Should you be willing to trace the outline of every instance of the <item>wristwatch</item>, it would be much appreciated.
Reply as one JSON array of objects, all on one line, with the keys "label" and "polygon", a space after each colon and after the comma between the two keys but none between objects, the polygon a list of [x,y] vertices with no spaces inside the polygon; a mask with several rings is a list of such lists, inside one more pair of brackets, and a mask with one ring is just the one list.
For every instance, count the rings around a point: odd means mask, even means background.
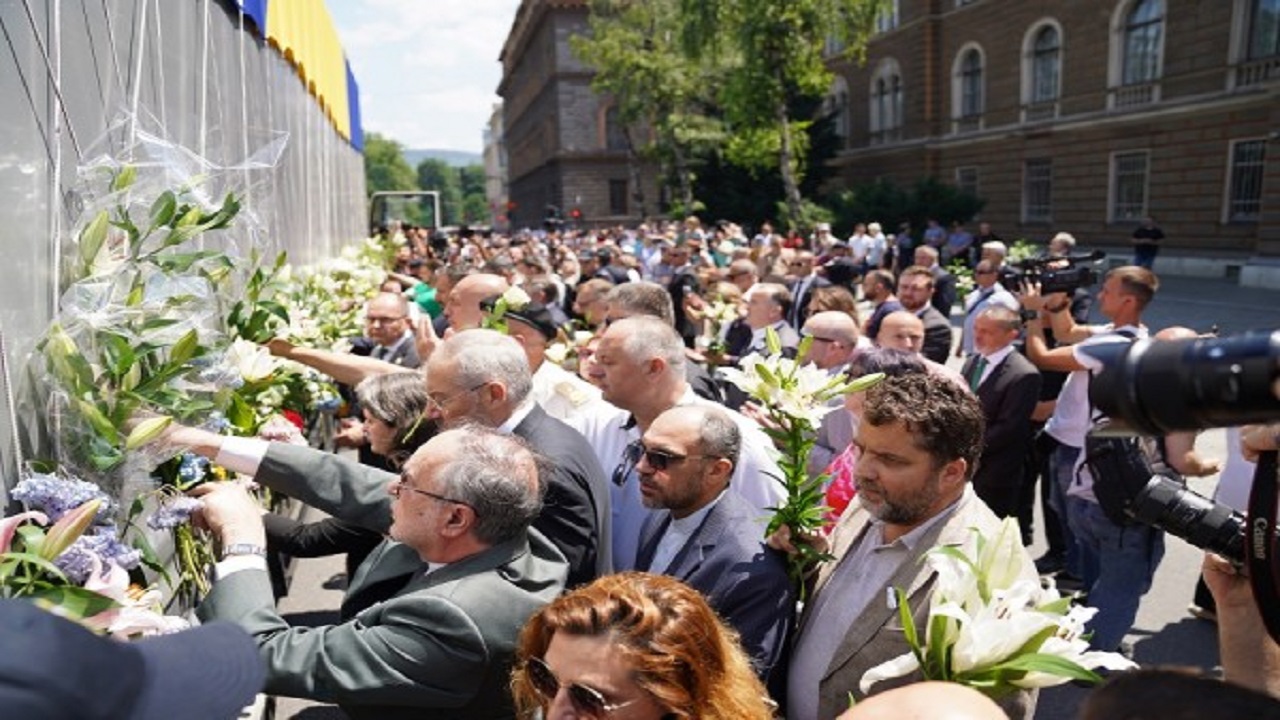
[{"label": "wristwatch", "polygon": [[221,556],[221,560],[234,556],[251,556],[266,557],[266,549],[259,545],[248,543],[234,543],[223,548]]}]

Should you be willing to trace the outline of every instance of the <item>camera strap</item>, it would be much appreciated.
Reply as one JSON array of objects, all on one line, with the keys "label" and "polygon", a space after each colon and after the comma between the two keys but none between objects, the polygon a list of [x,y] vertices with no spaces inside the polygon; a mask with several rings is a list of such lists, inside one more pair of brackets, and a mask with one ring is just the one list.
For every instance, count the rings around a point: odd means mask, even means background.
[{"label": "camera strap", "polygon": [[1280,497],[1280,479],[1277,475],[1277,451],[1268,451],[1260,454],[1255,470],[1248,508],[1248,534],[1245,551],[1253,595],[1269,635],[1280,642],[1280,592],[1275,581],[1280,577],[1280,566],[1277,562],[1276,551],[1276,533],[1277,501]]}]

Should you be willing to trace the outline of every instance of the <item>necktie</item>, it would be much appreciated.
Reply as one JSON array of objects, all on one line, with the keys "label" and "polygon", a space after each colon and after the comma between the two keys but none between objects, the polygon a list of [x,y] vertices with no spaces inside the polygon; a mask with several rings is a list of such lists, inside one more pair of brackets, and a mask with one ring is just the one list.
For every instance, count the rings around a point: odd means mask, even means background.
[{"label": "necktie", "polygon": [[987,364],[986,358],[982,355],[978,355],[971,372],[969,383],[972,390],[976,392],[981,380]]},{"label": "necktie", "polygon": [[379,345],[374,348],[372,354],[372,358],[380,360],[384,360],[386,357],[388,349],[385,346]]}]

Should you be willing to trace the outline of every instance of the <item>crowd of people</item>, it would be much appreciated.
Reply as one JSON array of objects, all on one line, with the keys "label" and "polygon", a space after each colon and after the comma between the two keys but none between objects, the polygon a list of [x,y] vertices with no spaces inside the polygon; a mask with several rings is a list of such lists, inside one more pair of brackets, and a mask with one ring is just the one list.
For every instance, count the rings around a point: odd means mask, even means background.
[{"label": "crowd of people", "polygon": [[[1089,627],[1096,650],[1119,650],[1162,555],[1162,533],[1113,513],[1086,461],[1089,430],[1106,420],[1088,401],[1089,377],[1101,367],[1088,348],[1147,336],[1181,338],[1184,328],[1152,333],[1141,317],[1159,290],[1155,274],[1137,265],[1112,269],[1096,292],[1048,293],[1010,282],[1006,246],[985,222],[975,234],[931,220],[917,241],[906,224],[887,237],[878,223],[860,224],[846,241],[819,224],[811,235],[777,235],[768,224],[750,236],[732,222],[706,227],[693,216],[681,223],[582,231],[559,228],[508,235],[387,228],[404,244],[365,313],[366,334],[350,354],[271,341],[271,353],[315,367],[355,390],[337,441],[359,457],[173,426],[162,439],[326,512],[333,518],[305,525],[263,513],[241,485],[203,485],[198,519],[223,549],[200,618],[235,623],[252,635],[265,666],[265,692],[339,704],[351,718],[729,718],[943,717],[920,709],[945,704],[955,718],[1032,717],[1038,694],[1029,689],[993,702],[911,677],[877,684],[867,701],[858,683],[868,669],[910,651],[886,590],[901,588],[916,620],[925,617],[936,573],[921,559],[930,549],[967,542],[974,528],[995,533],[1002,517],[1016,517],[1029,547],[1037,486],[1043,496],[1047,554],[1026,564],[1099,610]],[[783,500],[778,458],[758,407],[716,372],[764,349],[770,329],[786,352],[834,376],[883,372],[881,383],[841,399],[822,421],[808,469],[829,474],[827,531],[813,537],[784,528],[766,539],[764,518]],[[1233,567],[1210,556],[1204,580],[1218,603],[1228,678],[1260,693],[1244,699],[1275,714],[1280,650],[1269,641]],[[302,557],[347,553],[347,584],[337,624],[291,627],[278,613],[266,556],[275,550]],[[1196,453],[1194,432],[1148,442],[1145,459],[1177,477],[1215,474],[1220,466]],[[787,556],[803,542],[830,553],[802,588],[788,576]],[[1275,426],[1248,430],[1234,452],[1275,450]],[[1100,692],[1085,717],[1116,717],[1123,698]],[[974,286],[962,300],[947,260],[972,266]],[[1047,246],[1048,257],[1068,255],[1076,240],[1061,232]],[[548,356],[558,342],[573,348],[563,367]],[[1087,324],[1092,302],[1108,324]]]}]

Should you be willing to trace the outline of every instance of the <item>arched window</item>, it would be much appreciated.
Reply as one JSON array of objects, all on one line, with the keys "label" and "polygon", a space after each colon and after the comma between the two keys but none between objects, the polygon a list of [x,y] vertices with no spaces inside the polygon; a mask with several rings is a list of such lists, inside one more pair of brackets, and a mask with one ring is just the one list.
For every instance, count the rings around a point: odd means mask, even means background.
[{"label": "arched window", "polygon": [[956,75],[959,80],[960,100],[957,110],[956,117],[963,118],[976,118],[982,115],[982,52],[975,47],[971,47],[960,55],[960,68]]},{"label": "arched window", "polygon": [[1160,78],[1163,41],[1164,8],[1162,0],[1138,0],[1126,16],[1123,32],[1123,52],[1121,85],[1130,85],[1150,83]]},{"label": "arched window", "polygon": [[847,82],[844,77],[837,75],[833,81],[828,94],[824,102],[824,114],[830,115],[833,120],[834,132],[842,141],[847,139],[851,133],[852,127],[849,103],[849,94]]},{"label": "arched window", "polygon": [[1060,92],[1061,47],[1058,29],[1052,25],[1044,25],[1035,35],[1031,53],[1031,103],[1040,103],[1051,102],[1058,99]]},{"label": "arched window", "polygon": [[897,139],[904,122],[903,84],[898,63],[894,58],[886,58],[879,63],[871,81],[869,103],[870,129],[872,133],[872,142],[877,143]]}]

